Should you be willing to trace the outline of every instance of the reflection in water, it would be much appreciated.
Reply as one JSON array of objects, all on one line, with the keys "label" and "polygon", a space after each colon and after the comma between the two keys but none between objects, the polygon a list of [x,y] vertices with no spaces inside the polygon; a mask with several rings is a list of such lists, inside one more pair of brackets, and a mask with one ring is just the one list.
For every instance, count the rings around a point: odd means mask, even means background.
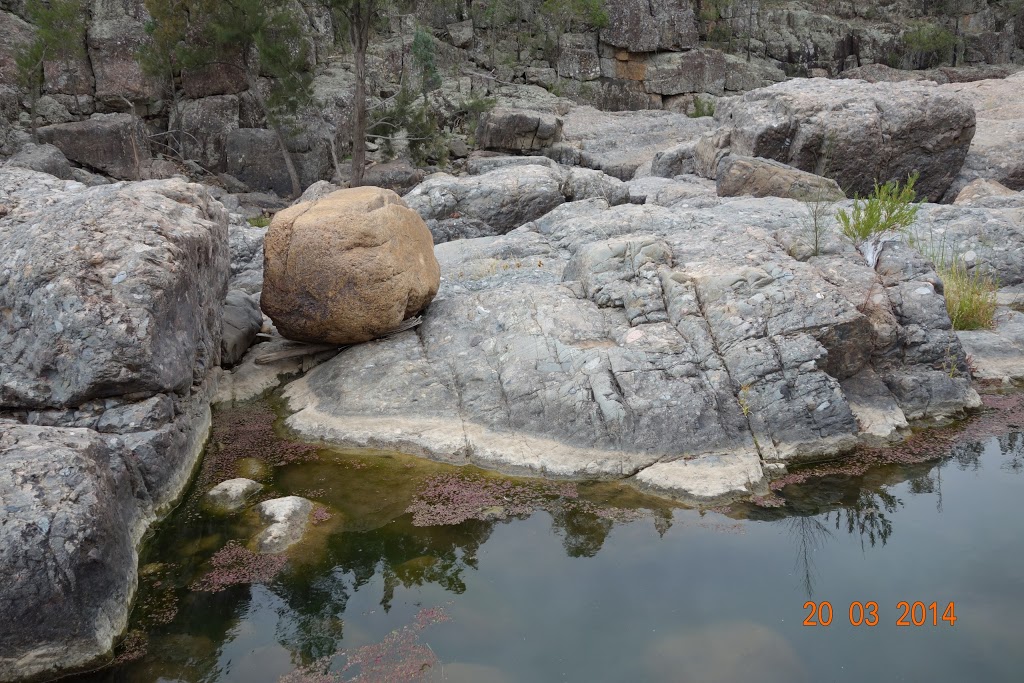
[{"label": "reflection in water", "polygon": [[789,532],[794,541],[796,549],[796,566],[798,574],[801,578],[804,592],[808,598],[813,597],[815,577],[814,554],[824,546],[826,541],[832,538],[832,532],[822,521],[815,517],[805,516],[797,516],[784,520]]},{"label": "reflection in water", "polygon": [[[107,683],[154,683],[161,681],[274,683],[292,670],[311,675],[293,681],[353,680],[364,667],[341,672],[347,656],[361,663],[397,662],[383,677],[418,667],[433,671],[434,643],[420,642],[413,608],[452,603],[453,623],[437,630],[456,671],[486,672],[491,680],[541,680],[536,673],[587,667],[589,659],[602,660],[585,680],[697,680],[740,680],[755,676],[769,680],[807,680],[807,669],[791,643],[802,636],[781,630],[780,615],[795,605],[776,601],[755,609],[742,604],[771,596],[760,588],[761,573],[776,565],[795,566],[799,590],[809,598],[834,599],[837,554],[849,548],[868,559],[874,549],[888,546],[887,554],[917,542],[923,525],[909,525],[897,544],[893,533],[915,501],[935,497],[928,514],[944,516],[943,489],[994,470],[1010,474],[1024,472],[1024,437],[1013,431],[991,441],[1005,456],[995,468],[982,458],[986,444],[956,442],[942,461],[879,466],[792,483],[782,489],[783,507],[734,506],[731,515],[748,537],[716,534],[695,515],[613,482],[562,485],[536,497],[538,507],[521,510],[505,497],[457,524],[418,527],[408,510],[426,482],[463,475],[504,494],[534,484],[390,454],[320,452],[318,460],[280,465],[266,477],[268,497],[300,492],[334,513],[336,524],[293,554],[284,573],[262,584],[233,586],[219,593],[194,592],[188,588],[209,569],[211,557],[229,541],[246,542],[254,530],[244,519],[208,519],[186,505],[167,521],[144,556],[139,599],[130,627],[149,648],[137,658],[84,679]],[[520,658],[502,658],[503,649],[534,640],[557,643],[558,656],[548,662],[530,649]],[[622,641],[623,673],[613,674],[603,656]],[[618,624],[622,615],[635,606],[643,615],[638,622]],[[409,659],[390,654],[389,642],[418,656]],[[605,630],[615,634],[600,648],[589,641]],[[738,601],[731,615],[723,614],[723,595]],[[790,542],[781,544],[765,532],[783,529]]]}]

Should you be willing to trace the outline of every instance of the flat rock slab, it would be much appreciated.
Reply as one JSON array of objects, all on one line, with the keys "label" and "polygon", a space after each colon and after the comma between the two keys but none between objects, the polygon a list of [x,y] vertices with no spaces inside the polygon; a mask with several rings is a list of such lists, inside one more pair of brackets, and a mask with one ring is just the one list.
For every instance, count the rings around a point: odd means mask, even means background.
[{"label": "flat rock slab", "polygon": [[1008,309],[999,309],[996,316],[995,325],[992,330],[964,331],[956,333],[960,342],[970,358],[974,378],[1007,382],[1024,380],[1024,313]]},{"label": "flat rock slab", "polygon": [[[441,290],[417,330],[352,348],[290,384],[284,394],[294,412],[287,424],[304,436],[340,444],[391,448],[450,462],[545,476],[633,478],[644,487],[691,501],[726,498],[764,488],[764,472],[795,461],[835,456],[878,432],[865,417],[865,405],[886,405],[895,414],[890,433],[909,420],[952,415],[978,403],[966,377],[966,359],[951,328],[931,265],[903,244],[887,245],[874,271],[851,246],[834,239],[820,255],[801,262],[790,256],[785,243],[800,238],[801,203],[776,198],[723,200],[707,208],[619,205],[597,198],[565,205],[505,235],[445,243],[435,248],[443,273]],[[875,375],[870,390],[849,398],[841,383],[869,371]]]}]

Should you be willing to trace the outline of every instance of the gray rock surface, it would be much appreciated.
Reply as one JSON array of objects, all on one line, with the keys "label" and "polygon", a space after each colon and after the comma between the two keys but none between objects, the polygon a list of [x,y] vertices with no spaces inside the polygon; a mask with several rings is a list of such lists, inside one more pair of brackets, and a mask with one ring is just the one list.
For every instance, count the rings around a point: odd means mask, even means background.
[{"label": "gray rock surface", "polygon": [[[765,489],[765,471],[793,461],[835,455],[866,439],[899,437],[898,417],[909,420],[955,414],[979,402],[966,377],[965,357],[950,326],[931,266],[902,244],[885,248],[877,272],[869,269],[853,248],[836,240],[822,255],[800,262],[789,256],[779,236],[793,232],[803,209],[798,202],[778,199],[734,200],[705,208],[610,206],[601,198],[567,204],[507,235],[442,244],[435,249],[444,273],[442,288],[419,329],[375,344],[354,347],[290,384],[284,392],[293,413],[287,423],[305,437],[343,444],[391,448],[453,462],[549,476],[626,477],[644,487],[691,500],[727,497]],[[869,371],[880,379],[849,398],[841,383]],[[888,430],[871,422],[871,409],[887,402],[895,414]]]},{"label": "gray rock surface", "polygon": [[228,232],[230,259],[230,289],[237,289],[252,294],[258,293],[263,287],[263,244],[267,229],[252,226],[238,214],[231,214]]},{"label": "gray rock surface", "polygon": [[541,166],[553,169],[558,169],[558,164],[550,158],[543,156],[514,156],[504,155],[487,152],[475,152],[469,156],[466,165],[466,172],[472,175],[481,175],[496,170],[516,166]]},{"label": "gray rock surface", "polygon": [[652,52],[660,50],[685,50],[697,46],[698,34],[694,12],[689,2],[681,0],[608,0],[605,8],[609,18],[608,26],[600,31],[601,41],[634,52]]},{"label": "gray rock surface", "polygon": [[71,167],[67,159],[61,151],[53,145],[45,144],[40,145],[30,144],[25,146],[6,162],[9,165],[49,174],[63,180],[70,180],[74,179]]},{"label": "gray rock surface", "polygon": [[424,180],[424,171],[416,168],[407,160],[397,160],[372,166],[365,171],[363,184],[392,190],[400,195],[404,195],[413,187]]},{"label": "gray rock surface", "polygon": [[0,626],[0,680],[6,681],[51,674],[68,667],[85,665],[112,648],[114,640],[126,626],[129,602],[136,586],[136,545],[142,520],[132,497],[146,493],[123,448],[113,447],[99,434],[90,430],[30,426],[0,420],[0,494],[5,508],[0,531],[0,568],[5,578],[0,588],[0,606],[5,618]]},{"label": "gray rock surface", "polygon": [[714,121],[708,117],[692,119],[683,114],[660,111],[602,112],[590,107],[578,107],[565,115],[561,143],[553,147],[546,153],[561,163],[596,169],[623,180],[631,180],[639,168],[651,163],[657,153],[684,143],[695,143],[701,135],[715,126]]},{"label": "gray rock surface", "polygon": [[244,507],[249,500],[263,489],[263,485],[250,479],[242,478],[236,478],[219,483],[204,495],[204,505],[210,510],[221,514],[234,512]]},{"label": "gray rock surface", "polygon": [[427,220],[443,220],[465,218],[477,220],[490,227],[489,234],[500,234],[541,216],[565,201],[561,186],[563,179],[559,171],[541,166],[525,166],[501,168],[481,175],[456,177],[443,173],[434,174],[412,190],[404,198],[405,203]]},{"label": "gray rock surface", "polygon": [[[188,131],[188,135],[182,136],[182,152],[184,157],[198,162],[211,172],[223,171],[227,168],[226,159],[226,140],[228,135],[239,128],[239,98],[234,95],[218,95],[194,100],[183,101],[178,108],[173,109],[169,124],[170,129]],[[271,148],[263,151],[270,154]]]},{"label": "gray rock surface", "polygon": [[1012,382],[1024,380],[1024,313],[1002,307],[997,312],[994,329],[988,330],[966,331],[957,332],[958,337],[971,362],[973,376],[979,379],[996,380],[1008,384]]},{"label": "gray rock surface", "polygon": [[255,541],[258,552],[265,554],[276,554],[284,552],[300,541],[310,525],[309,517],[313,509],[313,504],[307,499],[295,495],[262,502],[256,508],[262,522],[268,525],[258,536]]},{"label": "gray rock surface", "polygon": [[260,310],[258,298],[242,290],[234,289],[228,292],[223,309],[223,332],[221,346],[221,365],[231,366],[237,363],[252,344],[263,325],[263,317]]},{"label": "gray rock surface", "polygon": [[151,157],[147,132],[141,119],[127,114],[96,114],[86,120],[43,127],[38,130],[40,140],[55,146],[70,160],[91,169],[122,180],[135,180],[140,178],[140,164]]},{"label": "gray rock surface", "polygon": [[[904,180],[915,170],[921,173],[916,188],[920,196],[936,201],[946,193],[964,161],[975,132],[975,109],[963,98],[928,84],[914,83],[872,84],[856,80],[842,81],[819,79],[796,79],[719,102],[714,118],[724,129],[715,135],[717,149],[727,148],[733,154],[774,159],[800,169],[835,179],[847,193],[870,194],[875,181]],[[698,172],[713,177],[715,169],[698,166]]]},{"label": "gray rock surface", "polygon": [[994,180],[1013,190],[1024,190],[1024,71],[1003,79],[996,79],[965,83],[956,83],[942,86],[940,90],[966,99],[972,103],[977,113],[977,130],[960,173],[946,194],[946,199],[951,202],[963,187],[973,180],[981,178]]},{"label": "gray rock surface", "polygon": [[220,355],[221,303],[226,294],[228,263],[226,212],[202,187],[177,180],[111,185],[91,188],[22,169],[0,167],[0,202],[13,208],[0,222],[0,308],[9,312],[0,320],[0,407],[60,407],[77,405],[91,399],[138,392],[182,392],[218,364]]},{"label": "gray rock surface", "polygon": [[511,152],[520,152],[539,151],[559,141],[561,137],[563,122],[558,116],[540,111],[509,108],[495,108],[482,117],[477,132],[478,146],[483,149]]}]

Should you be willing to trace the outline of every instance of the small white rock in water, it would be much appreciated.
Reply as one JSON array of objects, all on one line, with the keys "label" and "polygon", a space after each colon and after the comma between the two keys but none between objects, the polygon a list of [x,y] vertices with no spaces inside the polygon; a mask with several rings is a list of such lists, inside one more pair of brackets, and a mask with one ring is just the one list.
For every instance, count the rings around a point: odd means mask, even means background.
[{"label": "small white rock in water", "polygon": [[258,482],[244,478],[235,478],[218,484],[206,494],[206,503],[208,507],[220,512],[233,512],[245,506],[246,502],[264,487]]},{"label": "small white rock in water", "polygon": [[265,554],[274,554],[283,552],[296,543],[300,541],[309,525],[309,518],[313,508],[313,502],[295,495],[263,502],[257,506],[261,521],[270,524],[258,537],[256,543],[258,552]]}]

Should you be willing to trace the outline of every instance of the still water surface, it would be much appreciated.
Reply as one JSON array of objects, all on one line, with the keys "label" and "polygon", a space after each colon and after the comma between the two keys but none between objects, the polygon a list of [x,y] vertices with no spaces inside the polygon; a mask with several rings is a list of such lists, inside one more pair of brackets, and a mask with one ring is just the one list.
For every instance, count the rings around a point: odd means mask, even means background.
[{"label": "still water surface", "polygon": [[[785,487],[783,508],[736,505],[722,512],[682,509],[614,484],[580,484],[579,499],[503,519],[501,508],[456,525],[417,526],[406,509],[426,480],[468,472],[402,456],[320,451],[316,460],[268,469],[264,479],[272,495],[305,494],[332,512],[273,580],[212,593],[188,588],[209,569],[209,557],[230,538],[248,539],[254,530],[238,519],[216,520],[197,511],[194,497],[162,525],[144,554],[140,594],[121,664],[78,679],[92,683],[179,681],[274,683],[303,664],[334,671],[333,680],[447,680],[483,683],[550,681],[917,681],[1024,681],[1024,437],[1012,428],[999,437],[957,443],[946,458],[926,464],[878,467],[858,476],[840,475]],[[922,626],[897,627],[902,601],[938,604]],[[852,602],[877,603],[877,626],[851,626],[849,608]],[[807,601],[831,603],[833,615],[830,626],[804,626]],[[956,623],[940,620],[951,601]],[[510,481],[470,471],[477,481]],[[292,681],[332,680],[292,674]]]}]

